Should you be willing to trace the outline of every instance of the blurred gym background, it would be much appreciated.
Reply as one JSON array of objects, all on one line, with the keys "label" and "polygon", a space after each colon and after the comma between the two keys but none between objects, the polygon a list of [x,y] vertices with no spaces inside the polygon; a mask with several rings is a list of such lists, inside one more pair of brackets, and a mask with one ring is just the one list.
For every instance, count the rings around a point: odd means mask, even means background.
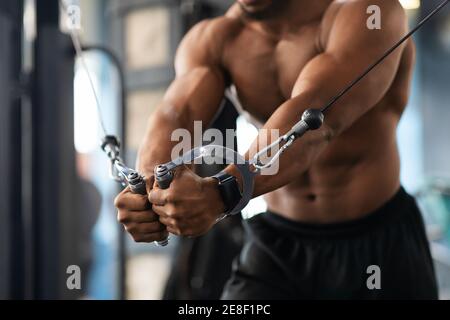
[{"label": "blurred gym background", "polygon": [[[152,244],[134,244],[117,223],[113,200],[121,188],[108,177],[108,160],[98,147],[102,132],[97,121],[102,117],[108,132],[120,136],[127,164],[133,165],[147,120],[174,76],[173,59],[179,41],[192,25],[203,19],[223,14],[234,1],[201,0],[65,0],[66,5],[80,9],[80,23],[84,53],[100,98],[102,114],[98,114],[86,74],[75,57],[65,23],[66,17],[57,0],[1,0],[0,5],[0,228],[0,299],[217,299],[230,270],[231,259],[239,250],[242,240],[241,217],[229,219],[217,226],[209,234],[198,239],[173,239],[167,248],[158,248]],[[411,99],[398,131],[402,162],[402,181],[408,191],[417,196],[425,217],[439,280],[441,299],[450,298],[450,116],[450,7],[422,29],[415,37],[418,56]],[[224,101],[225,106],[215,126],[220,129],[238,127],[238,149],[243,151],[257,131],[239,117],[229,101]],[[438,4],[439,0],[403,0],[403,4],[407,10],[412,25]],[[82,290],[68,290],[66,283],[68,265],[79,265],[82,273]],[[247,217],[265,209],[261,199],[255,199],[242,215]]]}]

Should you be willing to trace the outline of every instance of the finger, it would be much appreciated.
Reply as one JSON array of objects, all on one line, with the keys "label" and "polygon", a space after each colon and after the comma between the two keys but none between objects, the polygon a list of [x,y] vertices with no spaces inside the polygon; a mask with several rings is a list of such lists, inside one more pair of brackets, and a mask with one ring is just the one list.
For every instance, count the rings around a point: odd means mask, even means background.
[{"label": "finger", "polygon": [[178,221],[172,218],[165,216],[160,216],[159,222],[168,227],[173,227],[171,228],[178,227]]},{"label": "finger", "polygon": [[170,216],[170,212],[169,209],[170,205],[166,205],[162,206],[158,205],[153,205],[153,210],[159,217],[160,220],[162,216],[163,217],[168,217]]},{"label": "finger", "polygon": [[201,217],[190,219],[177,220],[169,217],[160,217],[160,222],[166,226],[168,231],[175,234],[180,235],[188,236],[197,235],[207,228],[208,222]]},{"label": "finger", "polygon": [[121,223],[128,223],[132,222],[137,223],[145,223],[154,222],[159,220],[159,217],[153,210],[139,211],[119,210],[118,215],[118,221]]},{"label": "finger", "polygon": [[159,222],[167,226],[176,227],[181,229],[185,229],[201,221],[201,219],[178,219],[168,216],[160,216]]},{"label": "finger", "polygon": [[136,234],[132,235],[133,240],[136,242],[141,242],[150,243],[156,241],[160,241],[164,240],[168,237],[168,233],[166,230],[155,233],[143,234]]},{"label": "finger", "polygon": [[141,211],[148,210],[151,206],[147,199],[147,195],[132,194],[130,190],[125,190],[116,197],[114,204],[118,209],[125,209],[133,211]]},{"label": "finger", "polygon": [[179,236],[181,235],[181,231],[178,228],[174,227],[167,226],[167,232],[171,233],[171,234]]},{"label": "finger", "polygon": [[138,223],[146,223],[150,222],[159,221],[159,215],[153,210],[149,209],[151,210],[141,211],[130,211],[130,213],[132,216],[132,220]]},{"label": "finger", "polygon": [[136,227],[137,233],[147,234],[154,233],[158,233],[166,230],[166,226],[158,221],[154,222],[146,223],[139,223]]},{"label": "finger", "polygon": [[166,230],[166,226],[156,221],[157,222],[144,223],[140,223],[130,222],[126,224],[124,224],[124,229],[130,234],[134,236],[144,234],[159,233]]},{"label": "finger", "polygon": [[148,201],[154,205],[163,206],[167,203],[167,199],[166,190],[158,189],[160,188],[155,188],[150,191],[148,195]]}]

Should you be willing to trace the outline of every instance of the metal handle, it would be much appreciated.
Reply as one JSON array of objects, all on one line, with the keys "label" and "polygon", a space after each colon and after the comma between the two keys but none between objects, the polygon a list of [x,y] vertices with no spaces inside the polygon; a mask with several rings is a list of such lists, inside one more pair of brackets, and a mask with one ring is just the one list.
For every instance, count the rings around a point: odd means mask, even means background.
[{"label": "metal handle", "polygon": [[[146,195],[147,193],[146,189],[146,185],[144,177],[135,171],[128,174],[127,179],[130,189],[132,193],[137,194]],[[162,247],[167,246],[169,242],[169,238],[167,237],[166,239],[159,241],[156,242],[157,245]]]},{"label": "metal handle", "polygon": [[155,179],[157,183],[159,188],[163,189],[167,189],[171,186],[170,185],[173,180],[173,173],[167,166],[163,165],[159,165],[155,170]]},{"label": "metal handle", "polygon": [[232,215],[240,212],[248,203],[252,197],[254,185],[254,177],[257,173],[257,171],[253,171],[248,161],[234,150],[218,145],[207,145],[192,149],[180,157],[174,160],[156,167],[154,171],[155,179],[160,189],[168,189],[174,177],[173,173],[176,168],[186,164],[196,163],[193,161],[206,157],[210,157],[219,161],[222,161],[217,163],[223,163],[224,159],[227,164],[234,164],[238,170],[241,176],[243,185],[243,193],[242,198],[229,214]]}]

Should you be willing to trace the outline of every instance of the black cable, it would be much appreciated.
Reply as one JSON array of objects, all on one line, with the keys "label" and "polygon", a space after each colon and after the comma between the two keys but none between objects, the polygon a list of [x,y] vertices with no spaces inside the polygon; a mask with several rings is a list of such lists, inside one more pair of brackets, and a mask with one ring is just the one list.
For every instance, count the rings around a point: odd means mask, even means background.
[{"label": "black cable", "polygon": [[442,3],[428,15],[414,28],[408,33],[392,47],[388,50],[375,62],[371,65],[358,77],[354,80],[344,89],[321,109],[322,113],[324,113],[341,98],[357,84],[363,79],[376,67],[382,62],[394,51],[402,44],[407,40],[418,30],[430,19],[436,14],[444,7],[450,2],[450,0],[447,0]]},{"label": "black cable", "polygon": [[[86,45],[81,47],[83,52],[92,51],[97,51],[107,56],[114,66],[115,66],[118,73],[121,101],[121,136],[122,140],[121,146],[122,150],[126,149],[124,140],[126,129],[126,115],[127,105],[126,92],[125,73],[121,62],[117,55],[110,49],[104,46],[98,45]],[[118,276],[119,282],[119,300],[125,300],[126,285],[125,281],[126,275],[126,242],[125,233],[123,228],[119,223],[118,233],[119,231],[118,248],[119,252],[118,256],[119,264]]]},{"label": "black cable", "polygon": [[[124,116],[126,111],[126,92],[125,73],[121,62],[117,55],[110,49],[104,46],[98,45],[82,45],[82,52],[93,51],[97,51],[102,53],[107,56],[116,68],[118,74],[119,80],[120,94],[121,100],[122,116]],[[124,129],[122,128],[122,137],[124,137]],[[126,126],[122,122],[122,127]],[[121,118],[124,119],[124,117]]]}]

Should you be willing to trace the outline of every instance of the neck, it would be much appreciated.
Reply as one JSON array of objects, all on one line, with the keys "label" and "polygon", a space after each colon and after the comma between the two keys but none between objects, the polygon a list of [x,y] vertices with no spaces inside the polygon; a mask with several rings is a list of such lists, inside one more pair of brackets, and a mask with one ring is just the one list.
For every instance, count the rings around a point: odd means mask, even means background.
[{"label": "neck", "polygon": [[248,14],[244,12],[242,15],[244,20],[255,28],[263,32],[274,35],[280,35],[286,32],[298,29],[299,26],[307,24],[317,20],[321,18],[333,0],[294,0],[274,0],[277,2],[272,9],[260,14]]}]

